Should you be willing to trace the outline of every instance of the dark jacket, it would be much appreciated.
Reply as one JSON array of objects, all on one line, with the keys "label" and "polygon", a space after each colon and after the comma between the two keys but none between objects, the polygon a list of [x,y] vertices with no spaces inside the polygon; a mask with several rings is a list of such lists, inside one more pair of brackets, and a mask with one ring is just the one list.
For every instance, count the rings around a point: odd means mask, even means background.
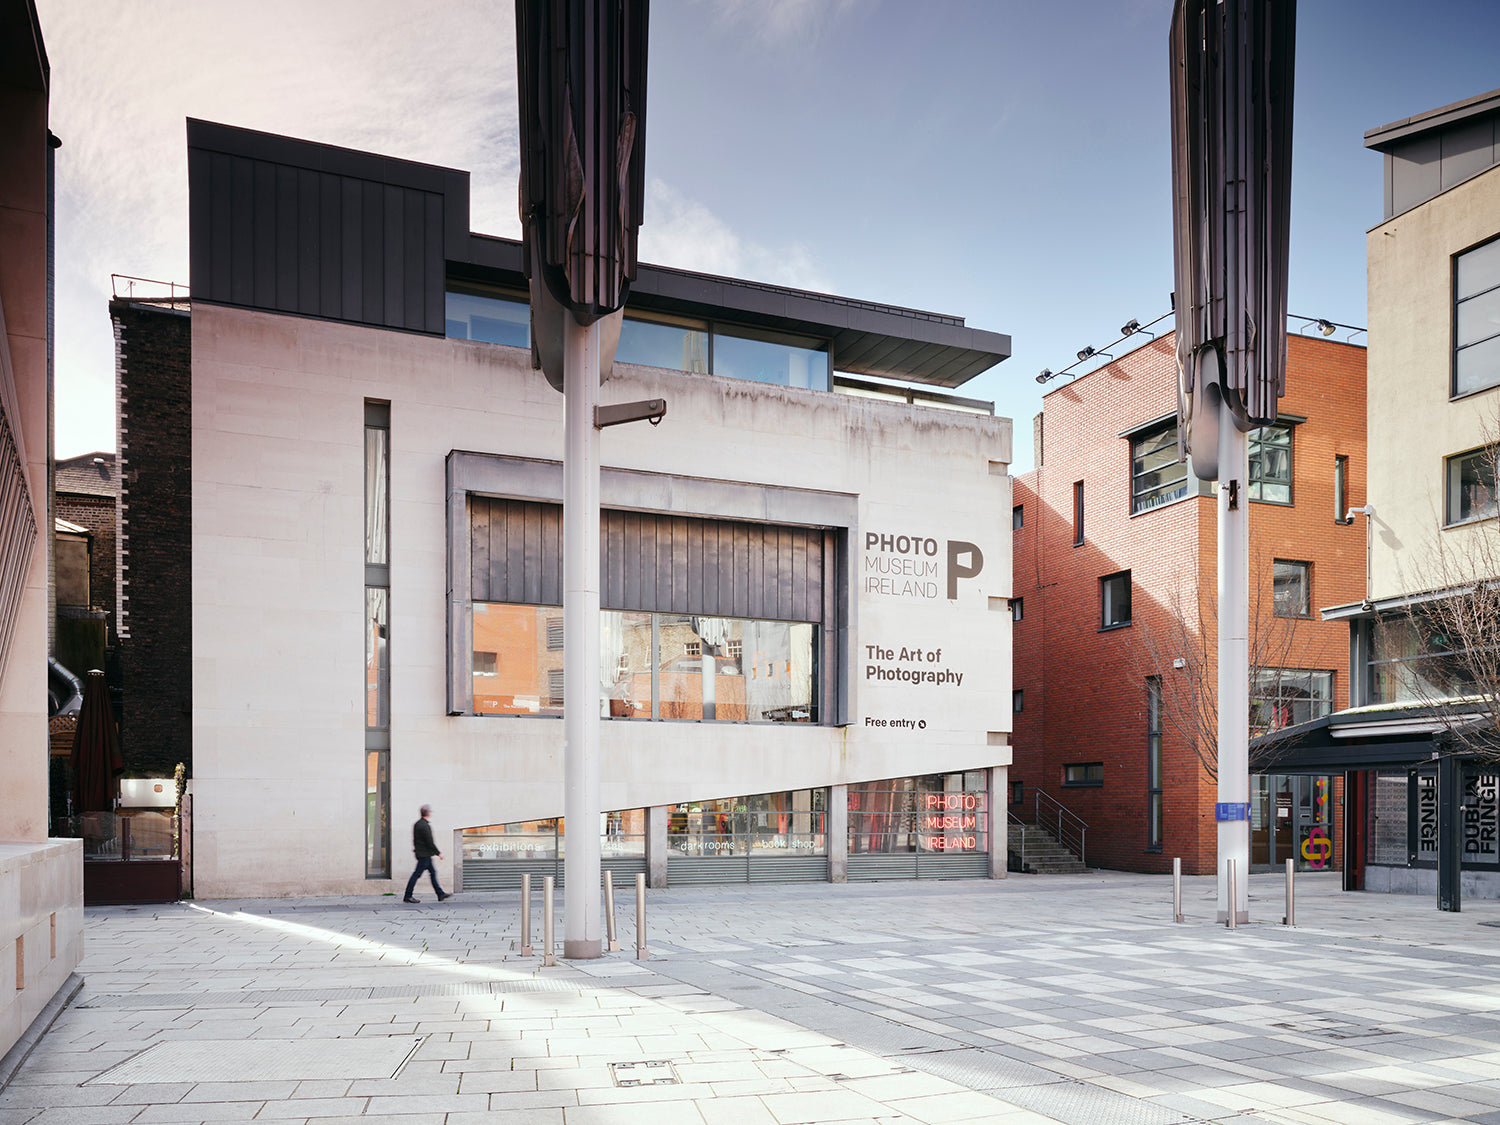
[{"label": "dark jacket", "polygon": [[436,857],[441,853],[435,845],[429,821],[425,818],[418,818],[413,827],[413,838],[414,852],[417,859]]}]

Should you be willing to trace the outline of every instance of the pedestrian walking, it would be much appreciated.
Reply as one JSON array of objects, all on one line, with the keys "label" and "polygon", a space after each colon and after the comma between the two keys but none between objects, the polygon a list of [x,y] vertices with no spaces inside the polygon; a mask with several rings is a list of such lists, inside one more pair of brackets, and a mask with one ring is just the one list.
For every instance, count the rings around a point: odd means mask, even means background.
[{"label": "pedestrian walking", "polygon": [[442,859],[442,855],[436,847],[430,824],[431,806],[423,805],[420,809],[420,816],[413,826],[413,845],[416,858],[416,866],[407,884],[403,901],[407,903],[417,903],[421,901],[412,895],[416,884],[424,869],[428,874],[439,902],[450,896],[440,888],[433,863],[434,858]]}]

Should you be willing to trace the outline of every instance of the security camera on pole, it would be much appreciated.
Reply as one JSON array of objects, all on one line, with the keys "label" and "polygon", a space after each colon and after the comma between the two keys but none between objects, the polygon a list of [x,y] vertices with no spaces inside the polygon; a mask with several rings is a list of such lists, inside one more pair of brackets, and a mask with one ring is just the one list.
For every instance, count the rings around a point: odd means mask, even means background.
[{"label": "security camera on pole", "polygon": [[1248,431],[1276,421],[1278,402],[1285,390],[1287,280],[1289,237],[1295,0],[1176,0],[1170,35],[1173,196],[1180,448],[1199,480],[1218,480],[1218,840],[1219,920],[1231,925],[1248,920],[1247,874],[1249,862]]},{"label": "security camera on pole", "polygon": [[642,418],[658,422],[667,409],[663,399],[599,407],[599,386],[611,373],[625,302],[637,267],[637,234],[643,212],[648,0],[516,0],[521,156],[520,199],[526,274],[529,280],[533,363],[564,396],[564,754],[565,816],[564,957],[597,958],[602,952],[600,896],[600,657],[599,428]]}]

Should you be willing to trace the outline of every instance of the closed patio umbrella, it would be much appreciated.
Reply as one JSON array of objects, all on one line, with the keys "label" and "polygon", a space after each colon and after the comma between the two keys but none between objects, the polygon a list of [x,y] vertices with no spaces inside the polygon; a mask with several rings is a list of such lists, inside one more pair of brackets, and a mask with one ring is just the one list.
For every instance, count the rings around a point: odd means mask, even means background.
[{"label": "closed patio umbrella", "polygon": [[78,717],[71,757],[74,777],[75,809],[80,814],[113,811],[118,791],[118,779],[125,769],[118,736],[109,704],[103,671],[93,670],[87,673],[82,704]]}]

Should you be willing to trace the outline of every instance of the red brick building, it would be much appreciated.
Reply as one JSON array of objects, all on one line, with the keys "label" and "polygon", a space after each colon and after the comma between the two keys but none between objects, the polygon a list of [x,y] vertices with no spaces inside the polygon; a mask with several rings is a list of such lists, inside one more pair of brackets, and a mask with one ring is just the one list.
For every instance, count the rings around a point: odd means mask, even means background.
[{"label": "red brick building", "polygon": [[[1050,392],[1034,422],[1036,469],[1014,478],[1014,722],[1010,812],[1029,823],[1055,801],[1087,824],[1085,861],[1091,866],[1150,872],[1169,871],[1176,856],[1190,874],[1215,870],[1213,702],[1215,678],[1216,509],[1210,484],[1200,485],[1176,459],[1176,370],[1170,333]],[[1316,619],[1319,607],[1360,601],[1365,591],[1366,528],[1344,516],[1365,501],[1365,348],[1327,339],[1292,335],[1279,424],[1251,434],[1251,597],[1252,729],[1259,732],[1347,707],[1348,629]],[[1272,775],[1252,778],[1252,868],[1295,857],[1304,869],[1332,866],[1341,787],[1334,779]]]}]

